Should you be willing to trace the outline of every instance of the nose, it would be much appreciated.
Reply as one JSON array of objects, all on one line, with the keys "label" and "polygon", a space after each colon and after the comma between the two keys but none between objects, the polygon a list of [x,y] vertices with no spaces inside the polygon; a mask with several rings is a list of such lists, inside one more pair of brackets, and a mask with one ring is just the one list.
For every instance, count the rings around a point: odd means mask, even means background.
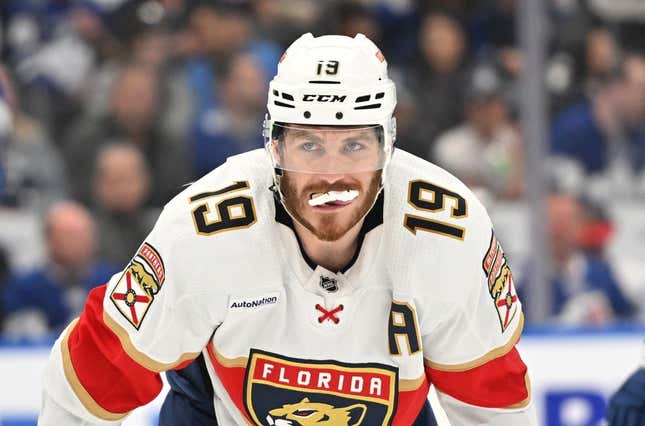
[{"label": "nose", "polygon": [[324,175],[330,175],[333,179],[333,176],[340,176],[339,172],[343,166],[342,159],[336,153],[326,152],[325,151],[325,155],[318,159],[314,167],[317,172]]},{"label": "nose", "polygon": [[325,182],[330,185],[340,181],[342,181],[345,176],[344,174],[334,173],[330,173],[320,172],[317,177],[321,180]]},{"label": "nose", "polygon": [[320,157],[314,166],[312,163],[313,169],[319,178],[324,182],[331,184],[341,181],[346,180],[348,176],[355,172],[352,170],[356,167],[348,156],[336,150],[327,150],[321,158]]}]

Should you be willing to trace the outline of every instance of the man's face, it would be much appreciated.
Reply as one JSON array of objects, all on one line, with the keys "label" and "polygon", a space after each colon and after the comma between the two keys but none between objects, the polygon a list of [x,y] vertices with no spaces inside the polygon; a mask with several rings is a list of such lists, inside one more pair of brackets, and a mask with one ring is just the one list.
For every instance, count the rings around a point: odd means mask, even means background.
[{"label": "man's face", "polygon": [[108,211],[117,213],[132,214],[136,213],[145,201],[148,194],[149,184],[149,177],[144,158],[135,148],[125,146],[123,147],[114,147],[103,152],[99,157],[97,163],[97,175],[95,185],[95,197],[99,205]]},{"label": "man's face", "polygon": [[69,271],[78,271],[88,266],[96,251],[96,231],[91,216],[81,207],[64,205],[66,206],[56,207],[48,214],[46,232],[46,238],[49,256],[55,263]]},{"label": "man's face", "polygon": [[567,261],[572,254],[577,250],[578,236],[583,218],[580,206],[576,199],[570,196],[562,195],[552,195],[547,200],[546,212],[547,214],[550,240],[552,255],[556,261],[560,263]]},{"label": "man's face", "polygon": [[305,129],[301,127],[297,129],[286,129],[282,140],[276,145],[283,170],[280,184],[286,207],[295,219],[322,241],[336,241],[358,224],[371,208],[378,194],[381,183],[383,154],[377,133],[374,128],[338,129],[331,130],[321,127]]},{"label": "man's face", "polygon": [[487,99],[483,99],[472,102],[468,109],[467,113],[468,119],[481,136],[488,138],[493,137],[496,131],[508,121],[508,108],[503,98],[498,95],[492,95]]},{"label": "man's face", "polygon": [[420,37],[420,43],[421,49],[427,60],[438,72],[445,73],[453,71],[460,63],[464,54],[465,46],[463,29],[453,19],[441,14],[435,14],[429,16],[424,20]]},{"label": "man's face", "polygon": [[141,66],[132,66],[125,70],[118,80],[114,84],[111,95],[111,106],[112,112],[120,125],[129,130],[140,130],[150,126],[155,114],[159,100],[159,95],[157,86],[158,82],[158,76],[155,71]]}]

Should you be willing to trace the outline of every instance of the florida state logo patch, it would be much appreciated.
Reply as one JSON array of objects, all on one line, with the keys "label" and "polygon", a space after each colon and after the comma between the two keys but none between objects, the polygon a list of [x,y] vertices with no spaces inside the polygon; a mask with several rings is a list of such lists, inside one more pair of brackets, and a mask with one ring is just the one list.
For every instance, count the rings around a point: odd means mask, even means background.
[{"label": "florida state logo patch", "polygon": [[511,270],[507,263],[503,250],[499,242],[492,232],[489,248],[482,261],[482,267],[487,280],[489,292],[494,301],[494,304],[500,321],[500,325],[503,333],[505,331],[517,312],[518,306],[518,297],[515,289]]},{"label": "florida state logo patch", "polygon": [[111,293],[110,298],[122,315],[138,330],[155,296],[161,288],[165,279],[165,270],[163,262],[157,251],[149,243],[144,243],[132,260],[122,275]]},{"label": "florida state logo patch", "polygon": [[256,425],[284,426],[305,426],[314,425],[355,426],[390,425],[395,411],[398,379],[398,371],[396,367],[374,363],[351,364],[330,360],[321,361],[296,359],[258,350],[252,349],[246,371],[244,401],[249,416]]}]

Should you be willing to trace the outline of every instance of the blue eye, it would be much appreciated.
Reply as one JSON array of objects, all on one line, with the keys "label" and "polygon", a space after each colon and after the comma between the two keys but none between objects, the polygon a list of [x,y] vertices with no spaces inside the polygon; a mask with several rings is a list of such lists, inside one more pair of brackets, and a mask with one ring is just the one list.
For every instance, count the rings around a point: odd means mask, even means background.
[{"label": "blue eye", "polygon": [[359,151],[365,149],[365,147],[363,144],[356,142],[352,142],[345,145],[344,150],[350,152],[354,152]]},{"label": "blue eye", "polygon": [[321,148],[319,143],[311,142],[306,142],[302,144],[301,143],[301,147],[304,151],[311,152],[320,150]]}]

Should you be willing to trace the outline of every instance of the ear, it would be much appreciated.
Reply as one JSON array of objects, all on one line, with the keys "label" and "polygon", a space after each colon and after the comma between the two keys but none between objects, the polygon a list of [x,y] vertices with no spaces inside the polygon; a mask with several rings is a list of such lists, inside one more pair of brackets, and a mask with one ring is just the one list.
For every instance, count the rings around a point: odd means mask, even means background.
[{"label": "ear", "polygon": [[306,403],[310,402],[308,398],[306,397],[302,399],[299,403]]},{"label": "ear", "polygon": [[355,404],[344,408],[349,415],[349,419],[348,426],[356,426],[361,424],[366,413],[367,408],[365,404]]}]

